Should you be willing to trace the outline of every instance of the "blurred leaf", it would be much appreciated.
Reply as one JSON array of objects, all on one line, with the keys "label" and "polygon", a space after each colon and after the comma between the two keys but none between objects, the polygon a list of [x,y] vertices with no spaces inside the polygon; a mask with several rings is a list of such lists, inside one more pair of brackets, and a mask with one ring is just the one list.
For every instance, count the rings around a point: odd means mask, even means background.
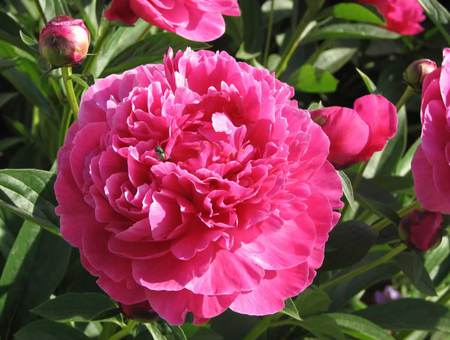
[{"label": "blurred leaf", "polygon": [[88,340],[88,338],[80,331],[76,329],[65,324],[50,321],[46,320],[39,320],[31,323],[27,325],[18,331],[15,335],[14,339],[19,340]]},{"label": "blurred leaf", "polygon": [[28,35],[21,30],[20,29],[19,35],[20,33],[20,37],[24,44],[26,44],[28,46],[34,46],[38,44],[37,40],[35,38]]},{"label": "blurred leaf", "polygon": [[450,312],[449,307],[442,304],[426,301],[421,299],[405,298],[399,300],[377,305],[373,305],[363,310],[355,312],[355,314],[371,321],[387,329],[396,330],[418,330],[439,331],[450,332]]},{"label": "blurred leaf", "polygon": [[368,340],[395,340],[390,334],[380,327],[372,322],[360,317],[354,315],[341,313],[331,313],[326,315],[332,318],[342,330],[345,333],[357,339]]},{"label": "blurred leaf", "polygon": [[111,61],[108,67],[103,73],[104,74],[119,73],[124,71],[144,64],[161,62],[164,55],[168,50],[168,46],[173,49],[175,54],[178,50],[183,50],[190,46],[194,50],[201,49],[205,49],[209,47],[209,45],[205,43],[189,41],[172,33],[163,32],[152,35],[136,43],[129,47],[123,52],[112,60]]},{"label": "blurred leaf", "polygon": [[311,286],[303,292],[296,298],[295,303],[298,308],[300,317],[304,317],[316,314],[327,311],[330,305],[331,301],[328,295],[323,290],[313,286]]},{"label": "blurred leaf", "polygon": [[353,189],[351,181],[345,173],[344,171],[338,171],[339,177],[340,175],[343,191],[345,196],[352,210],[356,211],[357,207],[357,204],[355,200],[354,195]]},{"label": "blurred leaf", "polygon": [[450,22],[450,14],[446,7],[441,4],[438,0],[418,0],[419,2],[422,6],[427,14],[433,22],[441,24],[446,24]]},{"label": "blurred leaf", "polygon": [[332,231],[331,231],[329,239],[326,245],[324,263],[321,270],[327,270],[343,268],[354,264],[360,261],[368,252],[372,245],[376,242],[377,234],[367,224],[356,221],[349,221],[336,225]]},{"label": "blurred leaf", "polygon": [[22,40],[20,34],[22,30],[21,26],[10,16],[4,12],[0,10],[0,39],[28,52],[33,52]]},{"label": "blurred leaf", "polygon": [[376,14],[368,8],[358,4],[352,3],[340,3],[330,8],[332,14],[335,18],[353,21],[365,22],[366,23],[378,25],[383,25],[384,21]]},{"label": "blurred leaf", "polygon": [[[59,221],[54,212],[55,205],[53,190],[54,174],[46,171],[34,169],[2,169],[0,172],[0,202],[2,207],[12,210],[12,212],[17,213],[23,218],[32,217],[33,221],[53,230],[58,233],[57,225]],[[17,209],[10,209],[11,206]]]},{"label": "blurred leaf", "polygon": [[433,296],[437,295],[434,286],[433,282],[430,277],[424,265],[423,259],[414,251],[408,251],[410,252],[405,252],[398,255],[395,260],[403,272],[410,280],[413,285],[421,292],[426,295]]},{"label": "blurred leaf", "polygon": [[96,320],[106,312],[117,309],[117,305],[105,295],[96,293],[68,293],[49,300],[38,306],[33,308],[32,312],[44,318],[55,321],[84,321],[82,322]]},{"label": "blurred leaf", "polygon": [[369,93],[373,93],[376,92],[377,88],[374,82],[362,71],[358,68],[356,68],[356,70],[362,79]]},{"label": "blurred leaf", "polygon": [[0,336],[6,339],[21,326],[32,319],[29,310],[49,298],[56,288],[63,277],[69,261],[71,248],[64,240],[43,230],[36,224],[25,221],[14,243],[0,278]]},{"label": "blurred leaf", "polygon": [[301,318],[298,311],[296,306],[292,299],[290,299],[290,298],[285,301],[285,308],[280,312],[294,319],[301,321]]},{"label": "blurred leaf", "polygon": [[325,314],[320,315],[316,315],[308,318],[300,322],[299,325],[307,330],[311,333],[316,336],[320,339],[331,339],[344,340],[345,336],[344,335],[337,324],[334,319]]},{"label": "blurred leaf", "polygon": [[255,4],[254,0],[242,0],[238,2],[241,9],[243,24],[243,44],[241,53],[237,55],[239,57],[247,55],[251,55],[256,56],[260,54],[262,49],[264,38],[263,22],[262,18],[261,7]]},{"label": "blurred leaf", "polygon": [[396,39],[400,37],[400,35],[391,31],[385,29],[377,26],[366,24],[357,24],[344,23],[340,24],[333,24],[323,27],[312,32],[304,41],[310,42],[319,40],[330,39]]},{"label": "blurred leaf", "polygon": [[8,137],[10,138],[6,138],[0,139],[0,152],[2,152],[13,146],[14,146],[22,142],[24,142],[25,139],[21,137]]},{"label": "blurred leaf", "polygon": [[381,157],[380,161],[378,165],[379,169],[376,173],[382,173],[388,175],[395,173],[396,168],[406,150],[408,138],[408,125],[406,111],[404,105],[398,112],[398,126],[397,131],[394,137],[390,139],[382,151]]},{"label": "blurred leaf", "polygon": [[301,92],[312,93],[331,93],[336,91],[339,82],[330,72],[323,70],[317,69],[312,65],[306,64],[292,74],[288,82],[293,85],[297,90]]},{"label": "blurred leaf", "polygon": [[348,62],[357,51],[357,48],[340,47],[336,47],[338,48],[333,48],[326,50],[319,54],[316,60],[314,61],[313,66],[319,69],[329,71],[327,72],[334,73],[340,69]]},{"label": "blurred leaf", "polygon": [[[2,92],[4,93],[0,93],[0,109],[3,106],[10,100],[16,96],[17,96],[17,93],[15,92]],[[12,65],[14,65],[13,63]]]},{"label": "blurred leaf", "polygon": [[170,326],[166,324],[162,325],[155,321],[150,323],[144,323],[147,329],[153,337],[153,340],[187,340],[186,336],[182,328],[178,326]]},{"label": "blurred leaf", "polygon": [[401,158],[397,164],[396,171],[396,172],[399,176],[403,176],[411,170],[411,163],[415,153],[417,149],[421,142],[421,138],[418,138],[410,147],[405,154],[402,159]]}]

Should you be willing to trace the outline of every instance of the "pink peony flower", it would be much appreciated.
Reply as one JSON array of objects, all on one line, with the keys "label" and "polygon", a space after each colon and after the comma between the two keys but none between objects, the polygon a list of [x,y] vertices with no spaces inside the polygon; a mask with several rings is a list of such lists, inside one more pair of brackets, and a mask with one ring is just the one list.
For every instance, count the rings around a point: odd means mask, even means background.
[{"label": "pink peony flower", "polygon": [[175,33],[181,36],[194,41],[210,41],[219,38],[225,31],[225,24],[223,16],[240,16],[240,10],[237,0],[113,0],[110,6],[105,12],[105,17],[109,20],[117,20],[127,24],[134,24],[137,19],[141,18],[146,21],[161,28]]},{"label": "pink peony flower", "polygon": [[442,225],[443,219],[441,214],[428,211],[415,210],[400,222],[401,233],[405,235],[404,237],[410,246],[421,251],[426,251],[428,250],[440,242],[442,234]]},{"label": "pink peony flower", "polygon": [[58,16],[49,21],[39,34],[39,50],[41,55],[52,65],[57,67],[60,66],[69,65],[82,62],[86,58],[90,43],[90,34],[82,19],[77,19],[67,16]]},{"label": "pink peony flower", "polygon": [[310,285],[323,260],[325,241],[340,215],[333,210],[340,208],[342,191],[338,174],[327,160],[329,144],[328,138],[304,110],[299,109],[291,87],[278,81],[268,71],[240,63],[224,52],[194,51],[189,50],[172,55],[171,51],[164,59],[164,65],[147,65],[97,81],[83,96],[78,120],[71,127],[64,145],[58,153],[58,173],[55,189],[58,202],[57,212],[61,219],[61,231],[65,239],[79,249],[83,265],[93,275],[98,276],[98,285],[114,299],[127,306],[147,301],[153,310],[170,323],[181,325],[187,312],[191,312],[196,323],[204,322],[229,308],[240,313],[255,315],[271,314],[281,310],[286,299],[298,294]]},{"label": "pink peony flower", "polygon": [[427,210],[449,214],[450,212],[450,47],[444,50],[444,60],[441,67],[436,70],[425,77],[422,88],[421,118],[422,122],[422,133],[421,137],[422,143],[418,148],[414,156],[412,163],[412,170],[414,181],[414,185],[417,197],[422,206]]},{"label": "pink peony flower", "polygon": [[330,139],[330,148],[329,161],[337,168],[344,168],[358,162],[367,160],[377,151],[382,150],[388,140],[394,136],[397,130],[397,112],[395,106],[384,97],[380,95],[371,94],[359,98],[355,101],[353,109],[342,107],[333,106],[320,109],[311,112],[312,118],[321,125],[323,130]]},{"label": "pink peony flower", "polygon": [[421,6],[417,0],[358,0],[360,3],[374,6],[380,14],[384,17],[386,24],[386,29],[404,35],[415,35],[423,31],[423,27],[419,24],[426,19]]}]

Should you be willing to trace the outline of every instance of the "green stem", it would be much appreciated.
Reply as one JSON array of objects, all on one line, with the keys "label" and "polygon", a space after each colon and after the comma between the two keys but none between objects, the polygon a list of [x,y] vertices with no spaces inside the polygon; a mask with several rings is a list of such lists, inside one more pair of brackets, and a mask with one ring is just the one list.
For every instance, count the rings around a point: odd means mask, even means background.
[{"label": "green stem", "polygon": [[71,66],[66,66],[62,68],[62,74],[63,82],[65,87],[67,99],[68,99],[71,110],[75,117],[76,119],[78,114],[79,108],[77,98],[74,90],[73,83],[71,77],[72,73],[72,69]]},{"label": "green stem", "polygon": [[317,22],[313,20],[323,5],[324,1],[319,0],[316,2],[312,1],[308,2],[308,7],[303,17],[299,23],[296,30],[293,35],[287,47],[282,54],[281,59],[276,69],[276,74],[278,78],[283,74],[287,67],[293,55],[301,43],[306,37],[316,26]]},{"label": "green stem", "polygon": [[48,21],[47,21],[44,10],[43,9],[39,1],[40,0],[34,0],[35,6],[36,6],[43,21],[45,25],[46,25]]},{"label": "green stem", "polygon": [[267,67],[271,39],[273,26],[274,16],[274,8],[275,0],[271,0],[271,5],[268,22],[268,29],[265,46],[263,60],[263,65]]},{"label": "green stem", "polygon": [[[420,208],[420,205],[418,201],[414,200],[413,201],[410,205],[409,205],[400,209],[397,213],[400,218],[403,218],[416,209]],[[383,218],[383,219],[379,221],[372,226],[372,230],[379,232],[383,229],[393,223],[391,221],[385,218]]]},{"label": "green stem", "polygon": [[109,339],[110,340],[119,340],[130,334],[138,324],[138,322],[134,320],[130,320],[127,324],[126,326],[116,333],[112,335]]},{"label": "green stem", "polygon": [[409,100],[415,93],[414,89],[410,86],[408,85],[396,105],[397,110],[399,111]]},{"label": "green stem", "polygon": [[347,281],[374,268],[383,264],[387,262],[408,248],[405,244],[400,244],[381,257],[363,266],[357,268],[353,270],[342,275],[338,276],[331,280],[319,286],[322,289],[327,289],[345,281]]}]

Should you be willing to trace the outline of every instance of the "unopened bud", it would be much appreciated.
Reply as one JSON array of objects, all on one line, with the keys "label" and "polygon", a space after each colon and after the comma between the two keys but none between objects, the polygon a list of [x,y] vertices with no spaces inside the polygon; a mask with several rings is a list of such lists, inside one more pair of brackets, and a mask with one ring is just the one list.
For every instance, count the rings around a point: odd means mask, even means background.
[{"label": "unopened bud", "polygon": [[41,54],[52,66],[57,67],[79,63],[86,57],[89,48],[90,40],[90,34],[82,19],[75,19],[68,16],[58,16],[48,22],[41,32],[39,38],[39,49]]},{"label": "unopened bud", "polygon": [[422,251],[426,251],[440,243],[442,236],[442,225],[443,219],[442,214],[428,211],[415,210],[406,217],[401,220],[400,227],[400,237],[412,248]]},{"label": "unopened bud", "polygon": [[432,72],[438,68],[435,62],[429,59],[420,59],[411,63],[406,69],[403,76],[405,81],[412,87],[417,90],[419,89],[426,75],[430,74]]}]

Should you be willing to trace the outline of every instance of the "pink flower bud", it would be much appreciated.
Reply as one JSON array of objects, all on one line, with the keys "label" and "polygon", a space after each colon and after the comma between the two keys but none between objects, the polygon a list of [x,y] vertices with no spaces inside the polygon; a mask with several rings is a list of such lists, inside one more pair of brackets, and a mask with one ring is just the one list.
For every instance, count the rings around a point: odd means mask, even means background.
[{"label": "pink flower bud", "polygon": [[429,59],[420,59],[411,63],[406,69],[403,75],[404,79],[409,85],[415,89],[419,89],[426,75],[431,73],[437,69],[437,64],[433,61]]},{"label": "pink flower bud", "polygon": [[376,152],[382,150],[388,140],[394,136],[397,130],[397,112],[394,105],[381,95],[370,94],[359,98],[355,101],[353,109],[342,107],[333,106],[312,111],[311,116],[314,121],[321,126],[323,130],[330,140],[330,151],[328,159],[337,169],[344,168],[361,161],[366,161]]},{"label": "pink flower bud", "polygon": [[442,214],[428,211],[415,210],[408,216],[401,221],[400,226],[400,232],[402,237],[409,245],[411,247],[421,251],[426,251],[438,244],[440,242],[442,235]]},{"label": "pink flower bud", "polygon": [[68,16],[59,16],[52,19],[42,30],[39,37],[39,47],[41,55],[53,66],[57,67],[79,63],[85,58],[89,48],[90,40],[90,34],[82,19],[75,19]]}]

